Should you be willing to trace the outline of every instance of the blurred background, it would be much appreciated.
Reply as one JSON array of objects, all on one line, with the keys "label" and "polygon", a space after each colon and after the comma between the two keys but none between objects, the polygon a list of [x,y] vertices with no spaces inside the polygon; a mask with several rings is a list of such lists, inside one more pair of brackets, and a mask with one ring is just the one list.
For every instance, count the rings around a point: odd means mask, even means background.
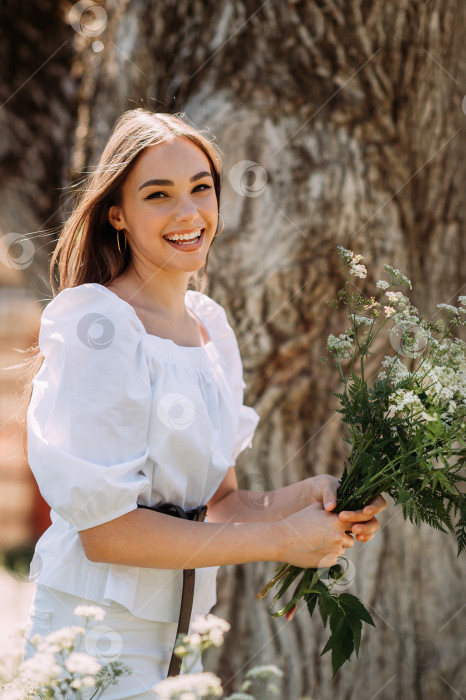
[{"label": "blurred background", "polygon": [[[437,302],[452,303],[466,290],[464,189],[466,182],[466,21],[464,0],[123,0],[66,2],[62,0],[3,0],[0,4],[0,412],[0,644],[4,663],[14,646],[14,630],[25,621],[34,586],[27,577],[34,544],[51,521],[23,454],[20,400],[23,387],[18,367],[24,352],[37,338],[41,312],[52,296],[48,265],[61,225],[71,211],[69,190],[97,159],[118,115],[135,107],[180,114],[213,136],[225,157],[221,208],[225,229],[210,253],[207,293],[223,305],[239,340],[247,387],[244,400],[262,416],[252,448],[242,453],[237,464],[239,487],[265,491],[323,472],[340,476],[346,447],[332,392],[340,390],[336,369],[321,363],[328,334],[343,332],[346,320],[326,304],[343,284],[337,244],[363,255],[369,273],[360,288],[372,294],[386,262],[402,270],[414,283],[410,299],[426,317],[438,317]],[[253,597],[275,570],[269,562],[220,569],[217,602],[213,612],[233,624],[222,648],[205,656],[205,667],[220,676],[227,693],[237,689],[245,671],[252,665],[274,663],[284,671],[283,698],[349,699],[458,700],[466,695],[464,557],[457,560],[455,538],[409,523],[390,505],[379,518],[382,528],[372,541],[350,552],[358,573],[353,589],[369,609],[378,627],[364,630],[360,653],[332,682],[330,655],[319,656],[328,635],[317,617],[300,608],[292,621],[270,619],[267,603]],[[372,370],[390,348],[379,346],[371,362]]]}]

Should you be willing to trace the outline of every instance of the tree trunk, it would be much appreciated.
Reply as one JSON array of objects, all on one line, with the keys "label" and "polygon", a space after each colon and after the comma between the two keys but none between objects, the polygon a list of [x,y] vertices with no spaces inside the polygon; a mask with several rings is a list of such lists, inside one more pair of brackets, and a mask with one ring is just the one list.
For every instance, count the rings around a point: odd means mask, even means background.
[{"label": "tree trunk", "polygon": [[53,228],[59,227],[66,217],[66,208],[62,188],[68,184],[70,174],[68,166],[76,122],[77,86],[75,77],[70,71],[75,51],[75,32],[63,19],[66,6],[61,7],[53,0],[26,0],[19,5],[12,0],[4,0],[0,5],[0,23],[2,39],[0,46],[1,79],[0,84],[0,237],[0,280],[3,285],[17,286],[19,276],[27,288],[42,301],[49,301],[51,296],[48,274],[48,260],[56,241]]},{"label": "tree trunk", "polygon": [[[210,254],[208,294],[224,305],[239,340],[247,384],[246,403],[255,407],[261,417],[252,449],[241,453],[237,467],[240,488],[271,489],[320,473],[340,475],[346,446],[333,392],[340,390],[336,369],[321,362],[328,334],[343,332],[346,320],[326,304],[344,284],[336,246],[342,245],[362,254],[370,272],[359,287],[371,294],[386,262],[402,270],[413,282],[412,300],[422,313],[439,318],[437,302],[455,303],[458,294],[465,294],[465,241],[462,185],[466,180],[463,86],[466,63],[464,0],[269,0],[260,4],[251,0],[139,2],[135,0],[108,0],[106,27],[98,37],[79,38],[74,73],[81,86],[75,142],[71,157],[74,178],[97,157],[118,115],[140,105],[157,111],[184,112],[197,127],[210,129],[225,155],[221,211],[226,227]],[[205,665],[221,677],[227,693],[237,689],[248,667],[273,662],[284,670],[282,697],[293,700],[305,695],[319,700],[389,698],[408,700],[457,699],[466,688],[464,624],[464,558],[457,560],[455,540],[426,526],[415,528],[390,501],[376,538],[349,551],[358,575],[350,591],[363,598],[377,626],[364,629],[359,658],[347,663],[332,682],[330,655],[319,656],[328,636],[316,612],[311,620],[303,604],[291,622],[268,617],[268,602],[253,597],[274,570],[274,564],[259,563],[220,569],[215,612],[233,624],[222,649],[206,654]],[[392,349],[379,345],[368,367],[374,374],[382,356]],[[90,45],[98,38],[105,49],[94,53]]]}]

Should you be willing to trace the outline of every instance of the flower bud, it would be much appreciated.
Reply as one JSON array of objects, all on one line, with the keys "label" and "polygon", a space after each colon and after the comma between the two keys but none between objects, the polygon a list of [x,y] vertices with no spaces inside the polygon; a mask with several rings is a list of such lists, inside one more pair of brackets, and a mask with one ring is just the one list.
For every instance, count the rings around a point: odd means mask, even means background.
[{"label": "flower bud", "polygon": [[291,620],[295,613],[297,608],[297,604],[296,603],[285,613],[285,617],[287,620]]}]

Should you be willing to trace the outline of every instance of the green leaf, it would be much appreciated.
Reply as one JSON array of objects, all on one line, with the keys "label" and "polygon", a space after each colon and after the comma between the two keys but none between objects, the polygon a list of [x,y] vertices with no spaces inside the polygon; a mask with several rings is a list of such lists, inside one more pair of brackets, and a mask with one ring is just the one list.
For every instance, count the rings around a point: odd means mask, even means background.
[{"label": "green leaf", "polygon": [[[312,579],[311,576],[312,570],[308,570],[306,573],[306,580],[303,580],[302,589],[303,593],[310,592],[312,590],[319,579],[319,571],[315,571],[312,575]],[[309,578],[311,579],[309,582]]]},{"label": "green leaf", "polygon": [[338,604],[334,598],[325,590],[319,597],[318,603],[319,605],[319,609],[322,619],[325,628],[326,627],[327,619],[338,606]]},{"label": "green leaf", "polygon": [[375,624],[370,614],[360,600],[355,596],[351,594],[347,593],[340,594],[338,599],[340,606],[347,610],[356,614],[358,618],[367,623],[375,627]]},{"label": "green leaf", "polygon": [[354,635],[352,627],[343,611],[337,609],[331,616],[330,621],[330,625],[332,633],[324,649],[321,653],[321,656],[331,649],[332,653],[332,660],[333,678],[345,661],[349,661],[354,648]]},{"label": "green leaf", "polygon": [[309,593],[304,596],[310,616],[312,616],[319,596],[315,593]]},{"label": "green leaf", "polygon": [[353,632],[354,640],[354,644],[356,656],[358,657],[361,638],[362,626],[362,622],[357,616],[347,612],[347,619],[350,626]]}]

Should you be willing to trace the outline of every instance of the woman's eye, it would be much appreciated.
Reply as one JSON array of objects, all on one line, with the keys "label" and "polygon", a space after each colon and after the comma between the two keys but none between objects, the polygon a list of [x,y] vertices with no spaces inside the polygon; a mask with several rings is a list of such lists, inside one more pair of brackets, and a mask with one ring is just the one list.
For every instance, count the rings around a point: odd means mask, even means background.
[{"label": "woman's eye", "polygon": [[[160,192],[155,192],[150,194],[146,199],[158,198],[160,198],[155,195],[163,195],[165,198],[166,194],[165,193],[158,191]],[[193,191],[199,190],[197,189],[199,188],[212,189],[212,186],[206,184],[202,184],[197,186],[196,186]],[[203,191],[205,190],[201,190],[199,191]]]}]

